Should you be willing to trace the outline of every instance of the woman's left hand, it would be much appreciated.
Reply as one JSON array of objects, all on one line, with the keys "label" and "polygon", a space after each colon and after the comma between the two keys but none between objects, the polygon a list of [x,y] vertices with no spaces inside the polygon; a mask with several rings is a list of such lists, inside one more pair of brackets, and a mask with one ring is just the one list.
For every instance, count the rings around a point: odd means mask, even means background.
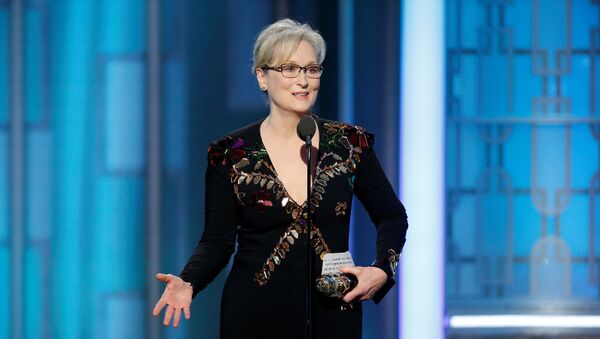
[{"label": "woman's left hand", "polygon": [[340,272],[352,274],[358,279],[358,284],[349,292],[343,297],[344,302],[349,303],[356,300],[364,301],[372,298],[375,294],[386,282],[388,278],[386,273],[380,268],[370,266],[366,267],[354,266],[349,266],[345,267],[340,267]]}]

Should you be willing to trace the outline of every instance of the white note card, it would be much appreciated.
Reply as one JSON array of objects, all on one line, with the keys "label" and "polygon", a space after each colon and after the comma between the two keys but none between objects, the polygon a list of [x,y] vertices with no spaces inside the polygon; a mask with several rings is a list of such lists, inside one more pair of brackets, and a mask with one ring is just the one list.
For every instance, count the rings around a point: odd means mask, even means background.
[{"label": "white note card", "polygon": [[333,253],[328,253],[324,255],[322,269],[321,275],[329,274],[340,274],[339,268],[346,266],[355,266],[350,251],[345,252]]}]

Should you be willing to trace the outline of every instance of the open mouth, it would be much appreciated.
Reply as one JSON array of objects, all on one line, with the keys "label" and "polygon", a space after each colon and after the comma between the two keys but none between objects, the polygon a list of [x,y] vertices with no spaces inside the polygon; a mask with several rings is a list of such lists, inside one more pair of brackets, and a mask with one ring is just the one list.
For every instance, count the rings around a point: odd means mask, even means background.
[{"label": "open mouth", "polygon": [[296,92],[292,94],[296,97],[306,97],[308,96],[308,92]]}]

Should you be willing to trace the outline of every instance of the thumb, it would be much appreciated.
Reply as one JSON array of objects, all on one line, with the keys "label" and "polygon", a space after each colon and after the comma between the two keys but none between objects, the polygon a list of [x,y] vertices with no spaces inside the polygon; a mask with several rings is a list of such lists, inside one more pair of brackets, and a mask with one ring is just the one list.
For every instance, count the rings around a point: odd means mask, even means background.
[{"label": "thumb", "polygon": [[156,276],[155,276],[157,280],[164,282],[168,282],[169,279],[168,274],[161,273],[157,273]]},{"label": "thumb", "polygon": [[349,273],[354,275],[357,276],[360,270],[358,267],[354,266],[346,266],[339,268],[339,271],[343,273]]}]

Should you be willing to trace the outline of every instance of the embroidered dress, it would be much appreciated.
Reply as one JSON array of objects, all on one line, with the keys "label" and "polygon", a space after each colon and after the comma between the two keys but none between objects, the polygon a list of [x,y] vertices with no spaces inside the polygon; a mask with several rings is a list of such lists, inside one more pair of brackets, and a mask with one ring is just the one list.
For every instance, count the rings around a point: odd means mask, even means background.
[{"label": "embroidered dress", "polygon": [[[320,275],[323,255],[330,252],[343,252],[348,250],[349,226],[352,197],[356,195],[367,211],[377,230],[377,257],[372,265],[382,268],[388,274],[388,282],[374,298],[378,302],[393,284],[393,277],[408,227],[405,209],[397,198],[376,157],[373,147],[374,137],[363,128],[315,117],[320,135],[317,166],[311,197],[301,206],[290,197],[275,170],[260,136],[260,126],[262,120],[230,133],[209,146],[206,176],[205,229],[200,241],[180,276],[193,285],[194,295],[206,287],[227,264],[237,245],[232,268],[223,290],[221,312],[221,338],[304,338],[305,329],[306,217],[307,208],[311,209],[313,223],[310,235],[310,242],[315,279]],[[320,296],[315,290],[313,312],[315,333],[317,338],[361,338],[362,309],[360,303],[354,303],[351,307],[339,299]]]}]

